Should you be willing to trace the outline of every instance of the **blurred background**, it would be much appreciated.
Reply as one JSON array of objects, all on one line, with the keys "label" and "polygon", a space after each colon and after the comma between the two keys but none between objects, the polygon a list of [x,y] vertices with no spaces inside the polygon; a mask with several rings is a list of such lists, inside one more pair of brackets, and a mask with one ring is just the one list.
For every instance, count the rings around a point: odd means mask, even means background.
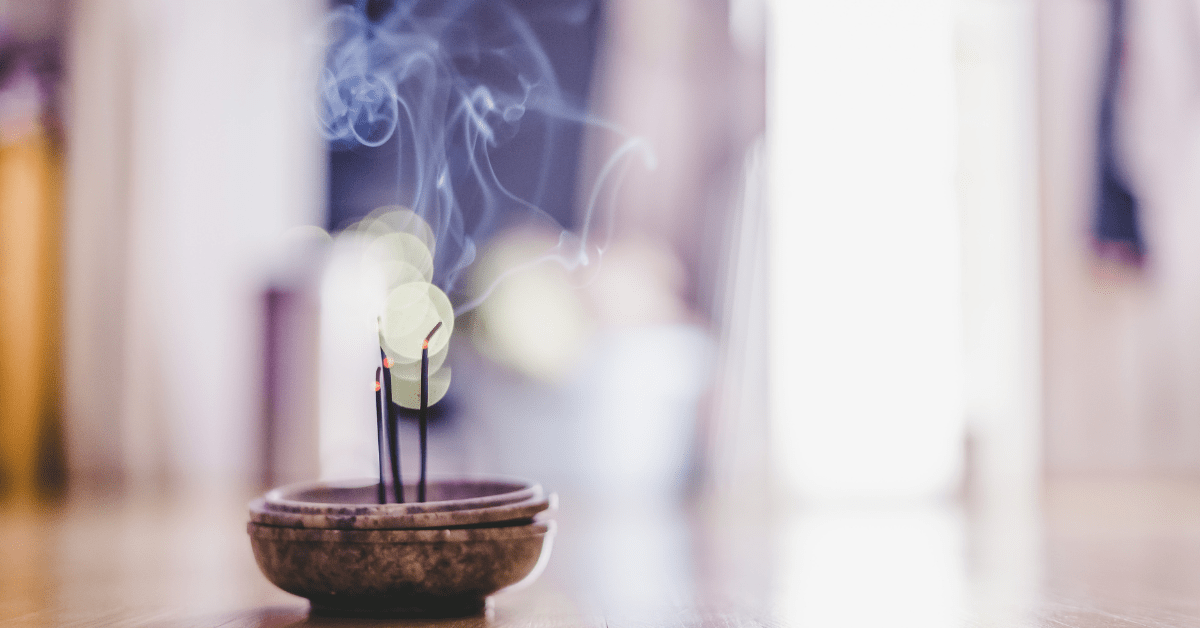
[{"label": "blurred background", "polygon": [[[448,361],[455,379],[432,419],[430,468],[435,474],[488,473],[533,477],[561,495],[563,526],[558,576],[568,593],[540,593],[539,604],[578,609],[581,590],[606,609],[697,599],[827,626],[865,592],[888,602],[853,617],[883,623],[898,604],[915,625],[953,625],[967,607],[1002,622],[1038,596],[1039,583],[1078,576],[1075,562],[1046,562],[1045,496],[1102,480],[1189,496],[1200,476],[1200,349],[1199,187],[1200,17],[1192,0],[872,0],[772,2],[768,0],[537,0],[513,9],[556,79],[564,112],[553,125],[528,122],[490,149],[498,181],[539,215],[478,229],[462,285],[479,287],[592,223],[591,200],[598,193],[603,254],[577,268],[545,262],[512,274],[458,319]],[[336,6],[378,25],[397,7],[387,1],[257,0],[0,1],[0,487],[8,505],[100,522],[145,496],[197,495],[232,512],[233,536],[208,539],[235,557],[204,563],[213,581],[248,564],[236,517],[245,500],[263,488],[311,478],[370,477],[376,468],[371,380],[373,336],[352,325],[355,278],[339,252],[339,233],[378,206],[405,203],[402,136],[375,147],[323,138],[314,96],[327,42],[322,23]],[[0,608],[15,615],[65,598],[81,580],[47,574],[91,538],[67,526],[5,549],[27,567],[9,579],[52,584],[11,588]],[[225,610],[274,598],[250,567],[250,589],[202,585],[190,595],[197,608]],[[651,150],[622,160],[621,177],[593,192],[626,139],[639,138]],[[404,472],[415,474],[416,426],[405,420]],[[468,11],[461,18],[486,35],[494,24]],[[486,192],[457,191],[464,207],[487,201]],[[630,510],[638,509],[639,543],[630,544]],[[1105,500],[1085,487],[1075,505]],[[459,307],[473,294],[448,290]]]}]

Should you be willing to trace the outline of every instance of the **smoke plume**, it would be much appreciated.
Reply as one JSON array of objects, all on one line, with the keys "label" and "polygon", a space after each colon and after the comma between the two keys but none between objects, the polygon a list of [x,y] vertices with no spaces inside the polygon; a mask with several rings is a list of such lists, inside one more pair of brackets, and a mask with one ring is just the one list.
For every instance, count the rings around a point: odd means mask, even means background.
[{"label": "smoke plume", "polygon": [[[560,231],[559,244],[522,266],[553,260],[570,268],[595,261],[602,254],[610,231],[611,208],[606,205],[625,168],[640,154],[643,165],[653,168],[654,156],[644,141],[590,115],[582,102],[572,102],[560,87],[555,70],[525,15],[500,0],[400,1],[378,16],[364,3],[332,9],[325,23],[324,62],[320,77],[317,115],[321,130],[336,150],[395,145],[397,152],[394,196],[380,199],[378,205],[395,204],[411,208],[434,230],[433,283],[453,298],[457,314],[472,308],[490,293],[490,287],[469,295],[455,289],[462,271],[474,261],[477,247],[499,229],[520,225],[535,225]],[[596,128],[611,136],[615,150],[588,185],[575,230],[567,230],[542,207],[537,185],[532,193],[517,195],[498,178],[494,160],[497,149],[519,137],[523,128],[539,128],[540,152],[524,166],[544,180],[551,162],[554,130],[571,125]],[[553,10],[540,9],[536,19],[582,20],[595,9],[594,1],[553,3]]]}]

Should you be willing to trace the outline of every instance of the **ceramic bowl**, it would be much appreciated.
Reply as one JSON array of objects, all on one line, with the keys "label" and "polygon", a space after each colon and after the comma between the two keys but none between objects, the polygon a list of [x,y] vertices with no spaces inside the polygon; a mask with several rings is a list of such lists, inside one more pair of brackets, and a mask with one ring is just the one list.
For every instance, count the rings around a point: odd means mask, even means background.
[{"label": "ceramic bowl", "polygon": [[[387,512],[371,514],[354,514],[335,509],[331,512],[316,514],[274,511],[269,508],[265,499],[259,498],[249,504],[250,518],[252,522],[270,526],[315,529],[438,529],[472,527],[491,527],[529,523],[535,515],[553,507],[554,496],[531,498],[513,503],[460,510],[438,510],[408,514]],[[327,489],[336,500],[338,491],[334,489]]]},{"label": "ceramic bowl", "polygon": [[554,521],[512,526],[441,530],[354,530],[277,527],[251,522],[247,524],[255,557],[265,576],[282,590],[310,599],[314,613],[344,616],[395,617],[435,617],[466,616],[483,611],[488,595],[537,575],[548,558],[554,532]]},{"label": "ceramic bowl", "polygon": [[[406,503],[377,503],[378,481],[374,479],[308,482],[289,485],[269,491],[263,497],[264,509],[270,511],[314,515],[361,516],[404,516],[427,513],[473,510],[511,504],[543,497],[543,489],[539,484],[519,479],[483,477],[479,478],[437,478],[427,482],[427,501],[414,502],[417,492],[414,485],[405,485]],[[393,498],[389,490],[388,499]]]}]

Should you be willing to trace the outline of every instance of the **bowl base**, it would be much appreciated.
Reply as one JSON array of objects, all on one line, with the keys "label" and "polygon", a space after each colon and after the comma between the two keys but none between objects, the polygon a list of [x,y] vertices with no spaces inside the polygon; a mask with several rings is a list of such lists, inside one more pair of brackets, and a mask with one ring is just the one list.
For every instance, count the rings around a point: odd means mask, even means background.
[{"label": "bowl base", "polygon": [[310,599],[311,614],[319,616],[384,619],[411,618],[452,618],[473,616],[483,614],[488,606],[489,599],[477,597],[454,597],[414,600],[397,600],[390,598],[331,598]]}]

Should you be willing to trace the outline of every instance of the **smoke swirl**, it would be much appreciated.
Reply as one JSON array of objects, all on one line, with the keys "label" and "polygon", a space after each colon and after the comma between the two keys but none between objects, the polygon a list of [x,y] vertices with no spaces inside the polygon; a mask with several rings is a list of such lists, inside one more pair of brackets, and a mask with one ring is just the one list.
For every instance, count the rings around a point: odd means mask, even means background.
[{"label": "smoke swirl", "polygon": [[[640,153],[646,166],[653,167],[653,156],[646,142],[589,115],[581,103],[572,103],[560,87],[554,68],[527,20],[508,3],[497,0],[421,1],[399,2],[376,21],[369,18],[365,6],[340,6],[329,13],[325,23],[326,45],[316,108],[320,129],[335,148],[378,147],[392,141],[398,151],[395,195],[378,203],[408,206],[432,228],[437,244],[433,262],[433,283],[452,296],[460,273],[475,260],[477,245],[498,229],[517,224],[537,224],[563,230],[558,245],[529,264],[552,260],[569,267],[592,262],[604,249],[611,211],[597,208],[602,199],[616,197],[603,191],[617,184],[632,155]],[[524,124],[552,130],[558,125],[596,126],[617,137],[619,145],[591,184],[577,234],[566,230],[538,205],[537,194],[527,199],[515,194],[498,179],[494,163],[496,149],[518,137]],[[593,2],[574,2],[557,10],[557,18],[576,21],[590,12]],[[539,155],[527,167],[544,175],[546,163],[554,159],[547,131]],[[459,295],[457,313],[473,308],[491,289],[475,295]]]}]

